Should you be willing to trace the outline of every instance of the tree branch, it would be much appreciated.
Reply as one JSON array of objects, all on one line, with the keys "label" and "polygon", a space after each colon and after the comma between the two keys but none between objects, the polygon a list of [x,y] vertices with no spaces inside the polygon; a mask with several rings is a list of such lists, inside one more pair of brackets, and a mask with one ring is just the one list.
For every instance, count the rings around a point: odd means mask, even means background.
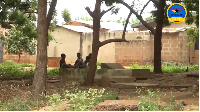
[{"label": "tree branch", "polygon": [[106,13],[115,7],[114,5],[113,7],[112,7],[105,11],[103,10],[101,13],[101,17]]},{"label": "tree branch", "polygon": [[129,20],[132,14],[132,12],[130,12],[126,20],[126,21],[123,32],[122,37],[123,40],[125,40],[125,34],[127,26],[129,22]]},{"label": "tree branch", "polygon": [[57,0],[52,0],[52,2],[51,2],[49,10],[47,16],[47,29],[49,29],[50,24],[53,17],[53,15],[57,2]]},{"label": "tree branch", "polygon": [[[47,31],[49,29],[51,21],[53,17],[53,15],[57,2],[57,0],[52,0],[52,2],[51,2],[49,10],[47,16]],[[47,47],[49,44],[49,40],[47,35]],[[48,31],[47,34],[48,36]]]},{"label": "tree branch", "polygon": [[144,6],[140,13],[140,15],[141,15],[146,7],[150,2],[150,0],[144,5]]},{"label": "tree branch", "polygon": [[124,39],[109,39],[101,42],[100,43],[98,46],[99,47],[103,46],[109,43],[116,42],[130,42]]},{"label": "tree branch", "polygon": [[158,1],[156,0],[149,0],[152,1],[156,6],[157,8],[158,6]]},{"label": "tree branch", "polygon": [[154,36],[155,32],[155,31],[153,27],[151,26],[145,21],[144,20],[141,15],[139,15],[133,8],[132,10],[132,6],[131,8],[128,4],[121,0],[118,0],[118,2],[122,4],[128,8],[134,15],[135,13],[135,15],[146,28],[151,31]]},{"label": "tree branch", "polygon": [[94,15],[92,11],[91,11],[89,7],[86,7],[85,10],[87,10],[87,11],[92,18],[94,17]]}]

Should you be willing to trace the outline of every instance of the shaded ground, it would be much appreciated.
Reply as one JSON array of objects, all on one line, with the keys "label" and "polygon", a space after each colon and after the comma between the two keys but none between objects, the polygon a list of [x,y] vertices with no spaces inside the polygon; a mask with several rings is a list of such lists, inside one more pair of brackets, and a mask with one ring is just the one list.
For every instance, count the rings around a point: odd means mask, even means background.
[{"label": "shaded ground", "polygon": [[[180,84],[178,85],[185,84],[192,84],[192,87],[186,88],[181,88],[177,89],[171,88],[160,88],[160,92],[161,91],[163,95],[166,94],[161,100],[164,102],[170,96],[176,96],[177,100],[178,101],[182,100],[186,104],[184,108],[184,110],[198,110],[199,108],[199,78],[197,77],[188,77],[187,78],[186,73],[180,73],[176,74],[169,74],[157,75],[157,78],[153,79],[143,80],[137,80],[137,82],[154,83],[175,84],[173,85]],[[18,95],[23,96],[28,96],[26,95],[31,93],[32,87],[27,84],[28,81],[10,80],[3,80],[5,81],[0,81],[0,101],[3,102],[9,99]],[[47,94],[50,95],[56,93],[58,93],[62,94],[65,90],[70,90],[68,91],[74,90],[74,87],[79,87],[79,89],[89,89],[86,87],[84,87],[79,84],[73,84],[75,83],[69,81],[67,84],[62,84],[58,81],[48,81],[47,86]],[[118,94],[119,99],[122,100],[131,100],[137,103],[140,101],[137,94],[135,93],[136,89],[124,89],[110,88],[106,88],[106,90],[110,90]],[[58,77],[52,77],[49,79],[54,80],[58,80]],[[41,108],[41,110],[49,110],[50,107],[44,107],[48,109],[45,109]],[[64,110],[61,108],[65,106],[61,106],[56,110]],[[97,85],[92,88],[102,88]],[[198,71],[196,71],[192,73],[198,73]],[[22,82],[24,82],[23,86]],[[64,105],[66,104],[62,104],[60,105]],[[145,88],[142,89],[145,90]]]}]

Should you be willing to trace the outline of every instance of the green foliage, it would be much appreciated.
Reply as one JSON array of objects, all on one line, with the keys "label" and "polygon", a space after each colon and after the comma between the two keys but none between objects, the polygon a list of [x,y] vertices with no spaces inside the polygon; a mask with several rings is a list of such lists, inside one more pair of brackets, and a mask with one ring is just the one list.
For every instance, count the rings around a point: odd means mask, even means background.
[{"label": "green foliage", "polygon": [[73,111],[88,111],[95,107],[96,104],[97,106],[97,104],[106,100],[112,100],[116,99],[116,95],[111,92],[105,92],[105,89],[91,89],[91,88],[87,91],[85,91],[75,90],[75,93],[72,93],[68,91],[65,92],[65,97],[69,99],[70,104],[72,104],[71,109]]},{"label": "green foliage", "polygon": [[47,75],[52,76],[58,76],[59,74],[59,68],[57,68],[53,69],[47,70]]},{"label": "green foliage", "polygon": [[[197,65],[186,65],[179,63],[169,63],[167,62],[166,64],[166,62],[162,64],[162,71],[165,73],[176,73],[185,72],[185,71],[187,68],[188,66],[189,70],[190,71],[199,70],[199,66]],[[153,66],[146,64],[147,65],[142,65],[140,66],[137,62],[133,62],[135,63],[131,64],[130,69],[150,69],[151,72],[153,72]]]},{"label": "green foliage", "polygon": [[[141,101],[141,102],[138,103],[138,110],[141,111],[159,111],[159,107],[157,102],[160,100],[161,95],[159,91],[154,92],[149,90],[145,91],[147,92],[147,96],[143,95],[145,96],[141,95],[143,96],[139,96]],[[155,97],[155,98],[152,97],[156,96]]]},{"label": "green foliage", "polygon": [[82,17],[79,19],[86,21],[92,21],[94,20],[90,17],[86,16],[87,17]]},{"label": "green foliage", "polygon": [[[5,63],[1,63],[0,66],[0,76],[4,76],[15,77],[27,75],[32,75],[34,74],[34,70],[33,69],[34,65],[25,63],[19,64],[12,61],[6,61]],[[24,67],[31,67],[31,69],[29,70],[24,70]]]},{"label": "green foliage", "polygon": [[56,105],[60,104],[63,100],[63,98],[62,100],[60,94],[52,94],[54,95],[50,95],[46,96],[47,99],[50,104],[56,103],[54,104]]},{"label": "green foliage", "polygon": [[[34,74],[34,70],[35,66],[34,64],[22,63],[16,63],[10,60],[9,60],[5,62],[0,64],[0,76],[3,76],[16,77],[28,75],[32,75]],[[59,68],[57,68],[53,69],[47,70],[47,75],[52,76],[58,76],[59,74]],[[25,70],[24,67],[29,67],[30,69]]]},{"label": "green foliage", "polygon": [[101,62],[98,61],[97,64],[96,64],[98,69],[102,68],[101,67]]},{"label": "green foliage", "polygon": [[11,60],[7,60],[6,62],[0,64],[1,69],[2,68],[7,67],[14,67],[12,68],[19,67],[35,67],[35,65],[26,63],[15,63],[15,62]]},{"label": "green foliage", "polygon": [[140,66],[139,63],[135,62],[131,64],[130,69],[150,69],[151,72],[153,72],[153,67],[152,66],[147,64],[145,65]]},{"label": "green foliage", "polygon": [[152,13],[151,16],[146,18],[145,17],[145,21],[151,20],[155,18],[155,17]]},{"label": "green foliage", "polygon": [[182,101],[180,101],[177,105],[176,100],[174,97],[170,99],[168,99],[166,103],[168,104],[168,108],[165,107],[165,110],[183,110],[184,108],[183,109],[184,105],[184,102]]},{"label": "green foliage", "polygon": [[184,72],[186,70],[187,66],[188,65],[184,65],[179,63],[163,63],[162,65],[162,69],[164,73],[177,73]]},{"label": "green foliage", "polygon": [[68,23],[69,23],[71,19],[71,15],[69,11],[67,9],[63,9],[65,10],[62,12],[62,17],[63,17],[65,22]]},{"label": "green foliage", "polygon": [[68,100],[69,98],[69,103],[73,104],[72,105],[71,109],[77,111],[75,110],[80,110],[84,111],[92,109],[93,107],[99,103],[104,101],[105,100],[112,100],[116,99],[116,95],[111,92],[105,92],[105,89],[99,89],[101,90],[95,89],[90,89],[87,91],[81,91],[76,90],[75,93],[74,93],[67,91],[64,94],[64,98],[59,94],[48,95],[44,97],[45,96],[41,96],[37,99],[33,99],[35,98],[31,96],[33,95],[21,96],[16,96],[7,100],[6,102],[1,102],[0,100],[0,111],[24,111],[35,110],[48,105],[52,105],[53,109],[54,108],[64,101]]},{"label": "green foliage", "polygon": [[[121,16],[120,19],[119,19],[115,22],[119,23],[122,23],[123,25],[124,26],[126,22],[126,18],[121,19],[123,18]],[[136,20],[137,20],[137,19],[136,18]],[[130,22],[129,21],[129,23],[130,23]]]},{"label": "green foliage", "polygon": [[138,19],[132,19],[132,24],[136,24],[140,23],[140,20]]},{"label": "green foliage", "polygon": [[[187,10],[188,14],[187,13],[186,23],[188,24],[192,24],[194,22],[198,28],[199,26],[199,0],[183,0],[183,4],[184,4]],[[196,13],[196,15],[194,18],[192,14],[192,13]]]},{"label": "green foliage", "polygon": [[189,37],[189,41],[188,45],[190,46],[194,46],[197,39],[198,37],[199,39],[199,28],[191,28],[186,30],[188,31],[186,32]]},{"label": "green foliage", "polygon": [[199,70],[199,65],[192,65],[189,67],[189,71],[192,71]]},{"label": "green foliage", "polygon": [[21,0],[1,0],[0,7],[1,7],[0,14],[1,15],[0,20],[0,25],[5,28],[11,28],[11,25],[18,26],[23,26],[27,24],[27,22],[34,21],[36,21],[36,17],[34,13],[34,12],[37,8],[37,4],[36,0],[30,0],[26,2],[23,2],[22,4]]},{"label": "green foliage", "polygon": [[[141,95],[139,96],[141,101],[138,104],[138,110],[141,111],[172,111],[183,110],[183,107],[184,105],[182,101],[178,103],[176,103],[176,101],[174,97],[170,99],[166,102],[168,104],[166,105],[162,106],[158,104],[160,101],[160,99],[162,96],[160,92],[161,91],[152,91],[148,89],[149,90],[144,91],[146,92],[146,95]],[[139,92],[141,92],[140,90]]]},{"label": "green foliage", "polygon": [[36,40],[34,40],[34,39],[24,35],[22,31],[21,31],[16,28],[11,28],[11,29],[6,37],[2,38],[3,42],[3,45],[6,50],[6,52],[8,52],[10,54],[14,54],[21,55],[24,51],[30,54],[35,54],[36,44]]},{"label": "green foliage", "polygon": [[12,99],[10,99],[3,103],[0,100],[0,111],[29,111],[30,109],[37,108],[37,109],[44,106],[48,104],[48,101],[46,99],[42,98],[38,99],[39,100],[34,99],[31,97],[30,96],[23,98],[23,96],[16,96]]}]

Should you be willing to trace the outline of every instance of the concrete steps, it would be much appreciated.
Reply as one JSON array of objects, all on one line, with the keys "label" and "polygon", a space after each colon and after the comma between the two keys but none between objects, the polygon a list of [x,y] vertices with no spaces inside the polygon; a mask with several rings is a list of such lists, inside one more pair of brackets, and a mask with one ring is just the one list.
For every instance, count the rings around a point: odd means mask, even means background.
[{"label": "concrete steps", "polygon": [[162,84],[164,85],[154,84],[140,83],[111,83],[111,87],[115,88],[126,89],[133,89],[142,87],[151,88],[188,88],[193,86],[189,84],[174,85],[168,85]]},{"label": "concrete steps", "polygon": [[138,83],[111,83],[111,87],[115,88],[126,89],[135,89],[137,87],[143,87],[154,88],[158,87],[158,84],[152,84]]},{"label": "concrete steps", "polygon": [[132,83],[136,81],[136,78],[128,76],[109,76],[110,80],[110,82],[117,83],[121,83],[125,82],[128,83]]}]

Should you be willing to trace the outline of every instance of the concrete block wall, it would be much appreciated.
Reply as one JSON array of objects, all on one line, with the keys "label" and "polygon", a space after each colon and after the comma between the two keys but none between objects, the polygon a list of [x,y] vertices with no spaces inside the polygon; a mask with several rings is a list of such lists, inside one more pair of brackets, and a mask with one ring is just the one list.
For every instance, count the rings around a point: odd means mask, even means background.
[{"label": "concrete block wall", "polygon": [[[130,66],[133,62],[137,62],[140,64],[152,63],[154,58],[154,38],[152,34],[149,40],[134,40],[134,39],[129,43],[115,43],[116,59],[116,63],[120,63],[125,66]],[[189,46],[187,45],[189,41],[189,37],[187,36],[185,32],[178,32],[174,33],[163,33],[162,40],[162,61],[171,62],[169,61],[185,63],[189,63],[189,55],[190,51],[189,50]],[[126,36],[129,37],[129,41],[130,39],[130,35],[134,35],[130,33]],[[131,37],[134,38],[134,37],[135,36]]]},{"label": "concrete block wall", "polygon": [[189,37],[183,32],[178,33],[178,32],[176,33],[164,33],[162,39],[163,46],[162,47],[162,60],[165,61],[171,61],[185,63],[189,63],[189,46],[187,45],[189,41]]}]

